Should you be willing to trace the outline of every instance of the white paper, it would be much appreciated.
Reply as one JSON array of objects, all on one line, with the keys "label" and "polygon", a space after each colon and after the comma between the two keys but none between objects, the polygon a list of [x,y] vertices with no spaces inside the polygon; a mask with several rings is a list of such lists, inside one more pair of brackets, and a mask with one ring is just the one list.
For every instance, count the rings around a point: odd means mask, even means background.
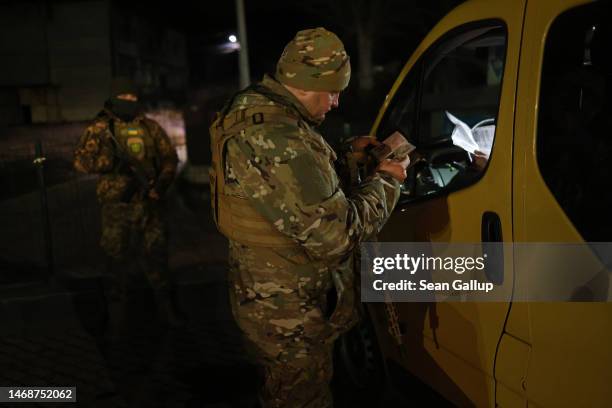
[{"label": "white paper", "polygon": [[487,120],[479,123],[470,129],[468,125],[447,111],[445,111],[448,118],[455,126],[452,133],[452,138],[453,144],[462,148],[473,155],[475,151],[483,152],[488,158],[491,152],[495,131],[495,124],[489,124],[485,125],[483,124],[493,122],[493,120]]},{"label": "white paper", "polygon": [[472,131],[466,123],[460,120],[451,114],[447,111],[445,111],[448,118],[455,126],[452,133],[452,138],[453,144],[462,148],[470,153],[474,153],[474,151],[479,149],[478,145],[474,139]]},{"label": "white paper", "polygon": [[472,129],[474,139],[478,146],[478,150],[486,155],[487,157],[490,156],[491,151],[495,132],[495,125],[485,125],[487,126],[482,126]]}]

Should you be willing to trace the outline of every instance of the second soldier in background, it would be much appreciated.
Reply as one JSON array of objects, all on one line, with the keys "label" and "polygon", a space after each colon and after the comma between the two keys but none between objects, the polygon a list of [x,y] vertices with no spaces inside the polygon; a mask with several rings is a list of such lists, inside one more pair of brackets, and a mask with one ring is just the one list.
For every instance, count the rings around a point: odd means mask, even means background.
[{"label": "second soldier in background", "polygon": [[154,293],[161,318],[168,324],[177,324],[178,320],[172,303],[170,279],[168,275],[167,230],[164,218],[163,198],[174,178],[178,160],[176,152],[167,135],[158,123],[144,116],[140,108],[136,87],[127,78],[115,78],[111,86],[111,96],[102,110],[81,137],[76,148],[74,166],[78,171],[100,175],[96,189],[98,201],[101,205],[102,229],[100,244],[107,257],[107,271],[109,276],[106,282],[105,289],[110,320],[110,331],[113,336],[119,334],[123,328],[129,285],[135,274],[144,274]]}]

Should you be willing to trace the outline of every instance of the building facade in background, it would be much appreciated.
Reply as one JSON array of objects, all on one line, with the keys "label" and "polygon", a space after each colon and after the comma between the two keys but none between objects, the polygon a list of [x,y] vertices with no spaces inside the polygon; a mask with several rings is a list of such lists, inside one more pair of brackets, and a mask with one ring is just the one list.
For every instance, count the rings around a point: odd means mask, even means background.
[{"label": "building facade in background", "polygon": [[118,75],[131,77],[142,90],[142,96],[148,112],[163,124],[167,123],[171,137],[179,149],[185,144],[184,126],[180,107],[184,102],[189,76],[185,35],[155,19],[155,15],[146,15],[146,10],[130,8],[112,0],[93,0],[89,1],[13,1],[0,4],[0,80],[0,126],[39,124],[55,124],[90,120],[99,112],[108,95],[111,78]]}]

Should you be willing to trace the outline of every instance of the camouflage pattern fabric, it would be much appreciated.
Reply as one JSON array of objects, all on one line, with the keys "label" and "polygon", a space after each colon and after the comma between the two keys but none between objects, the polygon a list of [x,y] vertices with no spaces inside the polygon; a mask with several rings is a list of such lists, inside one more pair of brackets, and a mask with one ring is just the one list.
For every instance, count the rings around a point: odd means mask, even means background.
[{"label": "camouflage pattern fabric", "polygon": [[[102,205],[102,230],[100,244],[105,253],[114,260],[119,267],[109,271],[111,275],[111,296],[118,298],[123,298],[129,281],[136,280],[135,274],[142,271],[152,289],[159,291],[168,290],[167,245],[167,230],[161,206],[140,201],[132,203],[110,203]],[[131,276],[119,276],[126,273]]]},{"label": "camouflage pattern fabric", "polygon": [[[99,202],[103,204],[120,201],[121,196],[133,177],[129,172],[121,171],[120,161],[117,159],[114,145],[110,135],[110,123],[111,119],[120,126],[125,123],[111,112],[105,109],[93,123],[86,128],[77,145],[74,157],[74,168],[81,172],[101,175],[97,187],[97,194]],[[164,130],[154,121],[140,115],[128,124],[146,127],[145,138],[150,138],[153,145],[153,150],[144,164],[148,168],[155,183],[155,188],[160,195],[164,194],[174,178],[178,161],[176,152]]]},{"label": "camouflage pattern fabric", "polygon": [[302,90],[317,91],[340,91],[346,88],[350,80],[351,70],[349,57],[345,50],[342,42],[335,34],[323,28],[318,28],[299,31],[293,40],[287,44],[278,62],[275,77],[280,82]]},{"label": "camouflage pattern fabric", "polygon": [[[387,174],[377,173],[352,190],[348,196],[340,187],[333,163],[337,156],[319,133],[310,126],[316,122],[301,103],[278,82],[266,76],[261,84],[288,102],[286,107],[303,120],[297,125],[273,120],[249,126],[229,139],[226,146],[225,167],[226,194],[248,198],[253,207],[282,233],[294,240],[296,247],[278,248],[245,245],[230,240],[230,298],[234,316],[259,364],[265,367],[265,383],[260,395],[264,407],[327,407],[332,405],[329,383],[332,373],[331,350],[338,335],[356,322],[353,286],[354,251],[358,243],[376,234],[387,220],[399,197],[399,183]],[[233,115],[239,110],[278,103],[259,93],[249,90],[235,97],[227,116]],[[335,305],[327,305],[327,294],[335,287],[340,299]]]},{"label": "camouflage pattern fabric", "polygon": [[[166,192],[174,177],[178,160],[177,154],[164,130],[155,122],[140,115],[130,122],[123,122],[108,110],[104,110],[94,122],[86,128],[77,145],[74,157],[74,166],[78,171],[100,175],[96,190],[102,213],[102,230],[100,244],[106,255],[118,264],[126,267],[112,269],[112,296],[123,296],[125,277],[119,275],[133,269],[124,265],[131,264],[142,271],[153,289],[158,290],[166,289],[168,284],[167,267],[167,233],[162,202],[152,201],[138,188],[128,202],[121,202],[125,192],[134,182],[133,175],[117,157],[116,148],[110,134],[111,120],[113,120],[115,129],[136,129],[146,150],[146,154],[139,150],[137,156],[160,197]],[[120,143],[128,142],[116,134],[116,140]],[[124,150],[129,151],[129,145],[124,145]]]}]

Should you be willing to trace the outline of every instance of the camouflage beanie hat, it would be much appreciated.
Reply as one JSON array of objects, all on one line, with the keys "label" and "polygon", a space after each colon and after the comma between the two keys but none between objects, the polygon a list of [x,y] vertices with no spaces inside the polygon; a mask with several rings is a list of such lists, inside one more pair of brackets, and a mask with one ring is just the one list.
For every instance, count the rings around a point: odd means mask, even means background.
[{"label": "camouflage beanie hat", "polygon": [[311,91],[341,91],[349,84],[351,71],[349,58],[340,39],[333,33],[323,28],[319,28],[303,30],[298,32],[293,40],[287,44],[277,64],[275,77],[279,82],[299,89]]}]

